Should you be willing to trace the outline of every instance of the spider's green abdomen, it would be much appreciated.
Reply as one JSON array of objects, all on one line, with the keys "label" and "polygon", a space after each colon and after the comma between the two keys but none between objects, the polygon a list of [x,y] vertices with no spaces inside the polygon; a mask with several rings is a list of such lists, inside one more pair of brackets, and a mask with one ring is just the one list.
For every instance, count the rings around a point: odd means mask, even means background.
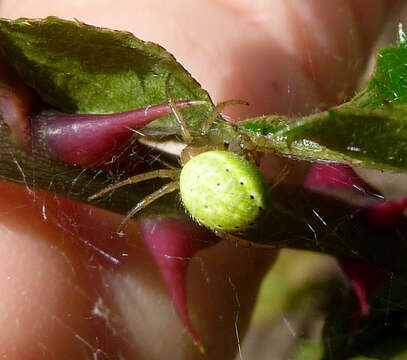
[{"label": "spider's green abdomen", "polygon": [[269,202],[269,191],[265,180],[255,167],[243,158],[231,152],[223,151],[208,151],[196,156],[186,163],[181,172],[180,179],[180,190],[183,203],[186,208],[195,219],[209,228],[227,231],[236,231],[243,230],[255,225],[257,220],[267,209]]}]

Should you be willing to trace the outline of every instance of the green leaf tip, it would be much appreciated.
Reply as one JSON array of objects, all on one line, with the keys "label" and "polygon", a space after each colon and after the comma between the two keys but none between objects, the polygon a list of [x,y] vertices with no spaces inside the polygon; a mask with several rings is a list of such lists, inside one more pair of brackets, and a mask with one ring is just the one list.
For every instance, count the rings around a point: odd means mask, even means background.
[{"label": "green leaf tip", "polygon": [[400,22],[398,25],[398,38],[397,42],[400,47],[407,47],[407,37],[406,33],[403,28],[403,24]]}]

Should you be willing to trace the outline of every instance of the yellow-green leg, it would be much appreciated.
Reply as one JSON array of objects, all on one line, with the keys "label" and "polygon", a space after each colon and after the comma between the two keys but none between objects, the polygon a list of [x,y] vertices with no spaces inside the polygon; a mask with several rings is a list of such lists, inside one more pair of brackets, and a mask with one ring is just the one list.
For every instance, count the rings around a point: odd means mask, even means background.
[{"label": "yellow-green leg", "polygon": [[168,178],[175,179],[179,176],[180,170],[178,169],[160,169],[133,176],[121,182],[114,184],[103,189],[97,193],[89,197],[88,200],[91,201],[100,197],[107,193],[124,186],[156,178]]},{"label": "yellow-green leg", "polygon": [[179,187],[179,181],[172,181],[162,187],[156,191],[147,196],[129,211],[123,219],[118,227],[117,232],[121,232],[126,222],[133,217],[136,213],[140,211],[149,205],[153,202],[161,197],[178,189]]}]

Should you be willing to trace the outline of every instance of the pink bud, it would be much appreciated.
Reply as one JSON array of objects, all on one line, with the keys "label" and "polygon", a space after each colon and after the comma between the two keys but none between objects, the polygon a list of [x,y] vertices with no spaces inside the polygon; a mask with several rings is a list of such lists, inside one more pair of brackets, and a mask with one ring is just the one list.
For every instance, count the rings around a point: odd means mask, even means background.
[{"label": "pink bud", "polygon": [[326,190],[337,188],[375,193],[375,190],[355,173],[353,169],[347,165],[339,163],[316,163],[309,172],[303,186],[309,189],[317,191],[325,189]]},{"label": "pink bud", "polygon": [[376,289],[385,281],[390,279],[393,275],[393,271],[361,260],[340,258],[338,261],[343,271],[346,275],[356,295],[358,301],[358,305],[353,314],[350,332],[352,337],[354,336],[356,328],[360,320],[360,316],[368,316],[370,313],[370,309],[369,300]]},{"label": "pink bud", "polygon": [[[34,137],[33,141],[39,144],[60,160],[75,166],[90,168],[96,168],[101,166],[124,148],[136,130],[158,118],[171,113],[170,107],[166,104],[161,104],[119,113],[98,115],[94,114],[66,114],[52,110],[44,111],[33,118],[32,125]],[[185,100],[176,102],[176,106],[180,109],[192,105],[201,104],[201,102]]]},{"label": "pink bud", "polygon": [[219,240],[213,234],[198,226],[192,223],[188,223],[175,219],[154,220],[142,220],[138,221],[140,232],[158,266],[171,295],[175,309],[184,325],[188,330],[197,346],[203,351],[203,347],[198,335],[191,323],[187,305],[187,299],[185,286],[188,263],[197,251],[215,244]]},{"label": "pink bud", "polygon": [[407,206],[407,198],[402,198],[394,200],[390,201],[387,201],[372,205],[365,209],[365,215],[372,225],[379,228],[383,228],[395,226],[403,217],[403,213]]}]

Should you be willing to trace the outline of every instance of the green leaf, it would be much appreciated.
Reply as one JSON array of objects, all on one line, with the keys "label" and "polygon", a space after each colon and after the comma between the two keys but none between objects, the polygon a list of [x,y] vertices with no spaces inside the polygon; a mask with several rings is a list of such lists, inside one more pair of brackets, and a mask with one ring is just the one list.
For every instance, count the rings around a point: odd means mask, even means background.
[{"label": "green leaf", "polygon": [[398,45],[385,48],[378,52],[375,70],[365,90],[348,102],[332,109],[303,118],[288,118],[281,116],[266,116],[258,118],[249,119],[238,124],[239,131],[249,136],[254,143],[265,151],[274,151],[282,153],[287,156],[296,157],[314,161],[319,160],[335,161],[355,165],[371,167],[378,169],[388,169],[400,171],[407,171],[407,56],[406,35],[400,26]]},{"label": "green leaf", "polygon": [[376,64],[375,69],[371,77],[365,90],[355,97],[348,103],[349,107],[357,106],[361,108],[376,109],[391,103],[407,104],[407,52],[406,35],[400,23],[398,34],[398,45],[386,47],[378,51],[376,58]]},{"label": "green leaf", "polygon": [[[187,123],[193,129],[199,129],[202,121],[212,107],[212,103],[207,93],[200,86],[174,58],[161,47],[153,43],[141,41],[129,33],[93,27],[82,23],[64,20],[52,17],[41,20],[24,18],[13,21],[0,18],[0,45],[1,55],[7,63],[13,67],[27,84],[34,88],[43,100],[51,106],[68,113],[114,113],[166,102],[165,83],[167,76],[171,73],[171,93],[176,100],[206,100],[208,105],[191,107],[182,111]],[[166,135],[179,132],[179,126],[171,117],[153,122],[145,132]]]},{"label": "green leaf", "polygon": [[[347,163],[358,164],[359,162],[339,152],[334,151],[325,147],[310,139],[305,137],[298,139],[294,139],[295,131],[303,126],[307,125],[308,118],[300,119],[290,119],[279,116],[262,116],[264,117],[255,118],[240,122],[237,127],[240,132],[248,136],[258,146],[260,151],[275,153],[280,153],[288,157],[310,160],[326,160]],[[328,117],[328,112],[317,114],[314,120],[311,116],[308,121],[315,124],[320,120],[322,124]]]}]

